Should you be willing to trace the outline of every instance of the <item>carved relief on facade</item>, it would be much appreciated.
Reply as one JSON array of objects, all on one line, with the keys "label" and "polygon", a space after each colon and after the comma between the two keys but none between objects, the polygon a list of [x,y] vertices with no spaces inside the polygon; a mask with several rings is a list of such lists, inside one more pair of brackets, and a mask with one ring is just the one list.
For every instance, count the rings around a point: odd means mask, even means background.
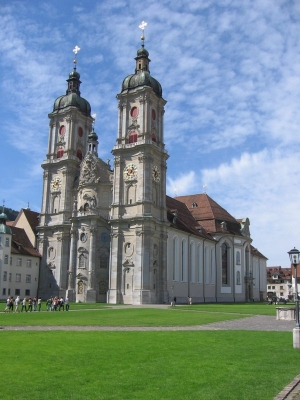
[{"label": "carved relief on facade", "polygon": [[80,173],[79,181],[79,185],[83,185],[93,183],[98,183],[100,179],[99,177],[99,173],[98,169],[97,158],[93,155],[94,154],[88,153],[87,154],[83,161],[82,162]]},{"label": "carved relief on facade", "polygon": [[52,246],[48,248],[48,259],[51,260],[55,259],[56,255],[56,249]]},{"label": "carved relief on facade", "polygon": [[47,263],[48,268],[52,270],[55,269],[56,269],[56,265],[54,261],[51,261]]},{"label": "carved relief on facade", "polygon": [[88,254],[87,250],[83,247],[79,247],[78,250],[78,269],[84,270],[82,269],[87,269],[88,263]]},{"label": "carved relief on facade", "polygon": [[134,249],[134,245],[132,243],[128,242],[127,241],[124,245],[124,250],[125,256],[129,257],[133,255]]},{"label": "carved relief on facade", "polygon": [[92,210],[97,208],[97,200],[96,196],[95,191],[91,190],[86,190],[88,191],[82,191],[81,194],[81,200],[79,204],[79,210],[82,211],[87,211]]}]

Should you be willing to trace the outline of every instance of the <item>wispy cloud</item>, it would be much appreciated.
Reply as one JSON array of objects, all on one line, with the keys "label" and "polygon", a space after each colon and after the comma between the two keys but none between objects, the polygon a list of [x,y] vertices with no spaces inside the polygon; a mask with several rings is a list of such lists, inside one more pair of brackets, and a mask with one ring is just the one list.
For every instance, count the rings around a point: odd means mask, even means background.
[{"label": "wispy cloud", "polygon": [[[127,0],[108,1],[69,6],[63,2],[54,1],[40,3],[38,8],[29,2],[12,2],[1,8],[0,31],[1,55],[0,63],[2,104],[0,114],[2,125],[2,144],[7,150],[3,160],[8,165],[16,159],[18,173],[8,170],[6,178],[12,183],[6,190],[5,198],[10,207],[19,208],[33,196],[32,207],[40,208],[42,174],[37,178],[39,167],[47,151],[48,119],[46,114],[51,113],[54,99],[65,92],[68,73],[72,68],[73,48],[77,43],[81,48],[78,58],[78,69],[82,79],[81,93],[91,104],[93,112],[97,113],[96,130],[99,137],[99,151],[104,160],[109,157],[117,135],[117,105],[116,96],[126,75],[134,72],[136,52],[140,45],[139,23],[146,19],[148,23],[145,33],[146,47],[150,53],[150,72],[163,85],[163,96],[167,101],[165,117],[165,143],[171,157],[168,161],[168,195],[203,192],[203,184],[207,184],[206,192],[236,217],[249,216],[255,245],[270,258],[270,264],[283,264],[286,256],[285,251],[298,243],[297,228],[300,222],[297,206],[300,196],[298,184],[300,173],[297,161],[299,157],[300,49],[299,37],[300,3],[287,0],[275,2],[271,0],[254,1],[250,0],[206,0],[195,2],[165,0],[140,3]],[[6,186],[2,175],[1,188]]]}]

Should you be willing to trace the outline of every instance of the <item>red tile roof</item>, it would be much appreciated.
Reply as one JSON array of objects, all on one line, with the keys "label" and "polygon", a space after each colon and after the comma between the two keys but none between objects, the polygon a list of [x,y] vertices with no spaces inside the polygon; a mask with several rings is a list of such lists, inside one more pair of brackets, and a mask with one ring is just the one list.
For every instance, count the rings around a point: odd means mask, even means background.
[{"label": "red tile roof", "polygon": [[[196,195],[179,196],[174,199],[178,200],[184,203],[197,221],[204,227],[207,232],[212,233],[218,233],[216,232],[225,233],[232,233],[241,235],[241,227],[239,222],[222,207],[206,194],[194,194]],[[226,223],[226,225],[221,225],[222,221]]]},{"label": "red tile roof", "polygon": [[168,220],[173,227],[206,239],[214,240],[210,234],[206,232],[202,225],[197,221],[195,219],[192,214],[184,203],[168,196],[166,196],[167,216]]},{"label": "red tile roof", "polygon": [[24,229],[18,228],[14,226],[11,226],[12,232],[12,240],[11,253],[13,254],[28,255],[32,256],[41,257],[40,253],[33,247]]}]

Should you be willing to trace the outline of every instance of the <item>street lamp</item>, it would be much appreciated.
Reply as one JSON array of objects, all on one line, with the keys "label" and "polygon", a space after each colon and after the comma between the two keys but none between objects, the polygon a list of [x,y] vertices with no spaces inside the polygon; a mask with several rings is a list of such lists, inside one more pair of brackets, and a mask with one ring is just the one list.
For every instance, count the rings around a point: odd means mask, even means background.
[{"label": "street lamp", "polygon": [[295,286],[295,312],[296,326],[293,331],[293,342],[294,348],[300,348],[300,335],[299,314],[299,303],[298,296],[297,275],[297,267],[300,262],[300,251],[298,250],[294,247],[294,249],[293,249],[288,252],[290,259],[291,265],[292,263],[294,268],[295,274],[294,272]]}]

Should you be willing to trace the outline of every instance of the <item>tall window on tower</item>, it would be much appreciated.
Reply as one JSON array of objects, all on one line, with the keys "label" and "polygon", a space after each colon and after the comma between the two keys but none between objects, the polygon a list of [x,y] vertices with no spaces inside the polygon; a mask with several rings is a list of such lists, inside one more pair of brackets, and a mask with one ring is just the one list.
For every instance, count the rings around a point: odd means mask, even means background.
[{"label": "tall window on tower", "polygon": [[129,143],[133,143],[137,142],[137,132],[134,131],[130,133],[129,138]]},{"label": "tall window on tower", "polygon": [[228,247],[226,243],[223,243],[222,248],[221,246],[222,256],[222,284],[228,284]]},{"label": "tall window on tower", "polygon": [[63,147],[59,147],[57,151],[57,158],[62,158],[64,154],[64,150]]}]

